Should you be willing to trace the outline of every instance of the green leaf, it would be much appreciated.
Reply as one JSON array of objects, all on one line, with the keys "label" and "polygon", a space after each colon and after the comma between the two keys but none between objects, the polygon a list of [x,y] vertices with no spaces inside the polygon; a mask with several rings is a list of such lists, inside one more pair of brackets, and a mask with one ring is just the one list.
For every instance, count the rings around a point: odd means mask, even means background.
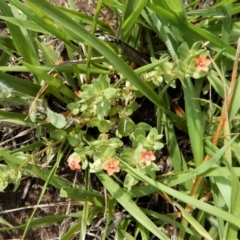
[{"label": "green leaf", "polygon": [[123,146],[123,142],[117,138],[110,138],[108,141],[109,146],[110,146],[116,149],[122,147]]},{"label": "green leaf", "polygon": [[186,112],[187,122],[189,135],[195,162],[196,166],[198,166],[202,163],[204,150],[203,140],[204,126],[202,116],[201,107],[199,101],[197,100],[199,96],[197,96],[191,80],[190,78],[186,78],[186,79],[183,84],[184,97]]},{"label": "green leaf", "polygon": [[236,78],[236,83],[234,87],[232,100],[231,100],[229,112],[229,121],[233,120],[236,115],[239,111],[240,107],[239,95],[240,89],[240,76],[238,76],[237,80]]},{"label": "green leaf", "polygon": [[63,130],[55,130],[50,133],[52,134],[50,134],[53,139],[58,140],[62,139],[66,137],[67,137],[67,133]]},{"label": "green leaf", "polygon": [[102,101],[97,104],[96,107],[96,112],[97,116],[99,119],[103,119],[106,115],[107,116],[109,110],[111,106],[110,102],[109,101],[104,95],[102,98]]},{"label": "green leaf", "polygon": [[133,130],[134,132],[135,126],[134,122],[129,119],[125,119],[127,120],[121,121],[118,125],[118,129],[119,133],[123,136],[128,136]]},{"label": "green leaf", "polygon": [[94,205],[99,207],[103,207],[105,202],[104,196],[95,192],[84,190],[83,188],[79,188],[63,187],[60,191],[60,196],[66,198],[70,198],[74,200],[81,201],[89,201],[94,204]]},{"label": "green leaf", "polygon": [[142,130],[146,132],[151,130],[152,127],[148,124],[144,122],[141,122],[137,124],[137,127]]},{"label": "green leaf", "polygon": [[[61,222],[65,219],[70,217],[68,216],[60,216],[56,215],[54,216],[48,216],[35,219],[34,219],[30,222],[29,226],[31,229],[34,228],[42,227],[51,225],[52,224],[59,222]],[[12,230],[19,229],[25,229],[25,228],[27,224],[23,224],[15,227],[13,226],[10,227],[0,228],[0,231]]]},{"label": "green leaf", "polygon": [[209,234],[199,222],[193,217],[182,207],[181,206],[180,204],[176,203],[176,205],[181,211],[183,218],[188,221],[191,226],[202,236],[205,238],[203,239],[213,240],[211,236]]},{"label": "green leaf", "polygon": [[5,84],[9,87],[15,90],[15,91],[23,93],[30,96],[35,97],[40,89],[40,86],[37,85],[20,78],[4,73],[0,71],[0,81]]},{"label": "green leaf", "polygon": [[49,120],[52,125],[59,129],[63,128],[65,127],[67,123],[65,117],[61,114],[57,114],[59,113],[54,112],[49,108],[47,108],[47,115]]},{"label": "green leaf", "polygon": [[0,110],[0,120],[3,121],[10,123],[18,124],[24,126],[32,126],[32,124],[29,120],[25,120],[27,116],[23,114],[19,113],[12,112]]},{"label": "green leaf", "polygon": [[105,99],[110,100],[117,97],[117,94],[118,90],[114,88],[108,88],[104,90],[103,91],[103,95],[107,98]]},{"label": "green leaf", "polygon": [[156,236],[162,240],[169,239],[166,235],[165,233],[158,229],[156,225],[144,214],[131,198],[130,195],[125,192],[119,185],[114,182],[111,178],[101,171],[101,172],[96,173],[97,176],[102,183],[110,193],[135,219],[143,225]]},{"label": "green leaf", "polygon": [[100,132],[104,132],[104,133],[108,132],[111,128],[111,122],[108,120],[101,120],[98,125],[98,128]]},{"label": "green leaf", "polygon": [[124,180],[124,187],[128,189],[128,190],[132,190],[130,189],[139,182],[138,180],[133,177],[129,174],[127,174]]},{"label": "green leaf", "polygon": [[128,34],[131,29],[132,31],[132,28],[134,24],[139,16],[143,8],[146,6],[147,0],[130,0],[132,1],[127,1],[126,9],[124,13],[124,19],[121,30],[123,34],[123,38],[121,39],[125,40],[125,38]]}]

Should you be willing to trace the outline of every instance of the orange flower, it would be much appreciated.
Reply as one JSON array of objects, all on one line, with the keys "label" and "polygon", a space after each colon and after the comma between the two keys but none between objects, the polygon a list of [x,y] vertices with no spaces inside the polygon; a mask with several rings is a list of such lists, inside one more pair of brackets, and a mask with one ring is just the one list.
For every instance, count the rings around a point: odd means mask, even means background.
[{"label": "orange flower", "polygon": [[113,175],[113,173],[121,171],[120,170],[120,169],[118,165],[119,165],[119,160],[113,159],[114,158],[109,158],[107,162],[103,167],[103,169],[107,171],[107,173],[109,176]]},{"label": "orange flower", "polygon": [[80,157],[79,157],[75,155],[72,155],[68,158],[67,163],[68,161],[68,166],[69,166],[71,170],[81,169],[81,167],[79,163],[81,161]]},{"label": "orange flower", "polygon": [[146,165],[150,165],[152,161],[154,161],[156,158],[151,150],[149,151],[142,151],[141,153],[140,160],[138,161],[143,162],[147,163],[146,164]]},{"label": "orange flower", "polygon": [[195,59],[196,65],[197,65],[196,68],[197,71],[201,71],[202,70],[206,72],[208,71],[208,67],[211,63],[211,60],[206,58],[206,56],[205,55],[201,55],[200,57]]},{"label": "orange flower", "polygon": [[81,92],[79,89],[78,91],[74,91],[74,93],[78,98],[80,96]]}]

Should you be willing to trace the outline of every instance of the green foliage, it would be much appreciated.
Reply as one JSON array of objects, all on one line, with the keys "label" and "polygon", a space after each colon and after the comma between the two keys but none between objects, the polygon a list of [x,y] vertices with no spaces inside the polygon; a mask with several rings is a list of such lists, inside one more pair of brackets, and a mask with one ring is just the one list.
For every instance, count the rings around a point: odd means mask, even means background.
[{"label": "green foliage", "polygon": [[[0,191],[4,191],[11,182],[17,191],[23,177],[29,176],[44,179],[44,186],[38,201],[39,205],[49,183],[59,191],[61,197],[83,202],[83,211],[65,216],[50,216],[34,219],[35,209],[27,222],[19,226],[12,226],[2,218],[0,231],[19,229],[25,230],[21,239],[27,239],[28,229],[62,221],[69,217],[77,218],[76,222],[63,234],[62,239],[70,239],[81,229],[81,240],[87,236],[89,227],[103,216],[104,229],[101,234],[101,239],[108,239],[110,234],[117,239],[150,239],[154,235],[160,239],[170,239],[166,232],[166,223],[175,229],[179,239],[237,239],[240,227],[238,203],[240,199],[239,190],[240,165],[239,131],[239,78],[236,66],[232,69],[236,53],[236,45],[239,34],[239,4],[232,1],[220,1],[200,6],[199,2],[167,1],[117,1],[109,0],[97,1],[94,18],[76,10],[73,1],[68,1],[70,9],[55,6],[45,0],[40,1],[28,0],[23,3],[17,0],[4,1],[0,3],[1,19],[6,22],[10,37],[0,35],[0,99],[1,103],[0,116],[2,133],[16,126],[24,129],[1,143],[0,156]],[[160,197],[173,207],[174,211],[170,214],[138,207],[136,199],[146,198],[150,195]],[[63,166],[71,171],[82,172],[85,186],[66,179],[57,170]],[[10,144],[30,132],[34,135],[35,143],[26,143],[18,149]],[[161,154],[166,154],[173,167],[172,171],[161,172]],[[109,193],[104,195],[102,189],[93,190],[90,183],[97,178]],[[117,18],[119,22],[100,17],[103,6]],[[135,63],[146,62],[143,66],[130,67],[132,59]],[[224,122],[224,129],[217,128],[219,122]],[[108,38],[117,38],[118,46]],[[186,143],[180,144],[182,135]],[[39,156],[45,160],[39,163]],[[217,133],[222,137],[218,142]]]},{"label": "green foliage", "polygon": [[1,164],[0,167],[1,180],[0,181],[0,191],[2,191],[7,187],[9,183],[11,183],[15,184],[15,188],[17,188],[19,186],[21,178],[21,171],[18,171],[12,168],[7,165]]}]

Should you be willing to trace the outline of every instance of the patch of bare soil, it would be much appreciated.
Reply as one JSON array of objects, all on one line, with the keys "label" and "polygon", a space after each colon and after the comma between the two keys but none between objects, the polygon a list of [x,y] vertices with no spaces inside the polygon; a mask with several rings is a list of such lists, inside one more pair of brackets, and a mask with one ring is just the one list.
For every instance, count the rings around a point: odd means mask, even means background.
[{"label": "patch of bare soil", "polygon": [[[13,193],[13,186],[9,186],[3,193],[0,193],[0,203],[1,201],[0,209],[1,215],[3,218],[14,226],[17,226],[26,223],[29,219],[40,196],[42,190],[43,182],[38,179],[25,179],[21,184],[17,191]],[[68,202],[64,199],[60,199],[58,192],[53,187],[49,186],[34,217],[35,218],[52,215],[65,215],[67,211],[73,211],[72,207],[68,210]],[[26,239],[53,239],[58,237],[62,235],[64,230],[68,229],[71,222],[65,221],[63,225],[55,224],[36,229],[30,229]],[[13,239],[21,239],[22,234],[24,230],[13,230],[0,233],[0,240]],[[75,208],[75,212],[77,208],[80,211],[81,206]],[[28,184],[31,184],[28,190]]]}]

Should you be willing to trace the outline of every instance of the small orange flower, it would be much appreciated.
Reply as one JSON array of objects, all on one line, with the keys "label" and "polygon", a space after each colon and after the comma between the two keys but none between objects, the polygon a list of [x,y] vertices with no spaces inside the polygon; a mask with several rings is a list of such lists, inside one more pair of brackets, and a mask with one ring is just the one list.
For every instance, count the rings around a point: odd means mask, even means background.
[{"label": "small orange flower", "polygon": [[74,91],[74,93],[78,98],[80,96],[81,92],[79,89],[78,91]]},{"label": "small orange flower", "polygon": [[81,161],[80,157],[72,155],[68,158],[67,163],[68,161],[68,166],[69,166],[71,170],[81,169],[81,167],[79,163]]},{"label": "small orange flower", "polygon": [[150,165],[152,161],[154,161],[156,158],[151,150],[149,151],[142,151],[141,153],[140,160],[138,161],[143,162],[147,163],[146,164],[146,165]]},{"label": "small orange flower", "polygon": [[211,60],[206,58],[206,56],[205,55],[201,55],[200,57],[195,59],[195,62],[197,66],[196,65],[196,70],[199,71],[203,70],[203,71],[207,72],[208,71],[208,67],[211,63]]},{"label": "small orange flower", "polygon": [[113,159],[114,158],[109,158],[107,162],[103,167],[103,169],[107,171],[107,173],[109,176],[113,175],[113,173],[121,171],[120,170],[120,169],[118,165],[119,165],[119,160]]}]

